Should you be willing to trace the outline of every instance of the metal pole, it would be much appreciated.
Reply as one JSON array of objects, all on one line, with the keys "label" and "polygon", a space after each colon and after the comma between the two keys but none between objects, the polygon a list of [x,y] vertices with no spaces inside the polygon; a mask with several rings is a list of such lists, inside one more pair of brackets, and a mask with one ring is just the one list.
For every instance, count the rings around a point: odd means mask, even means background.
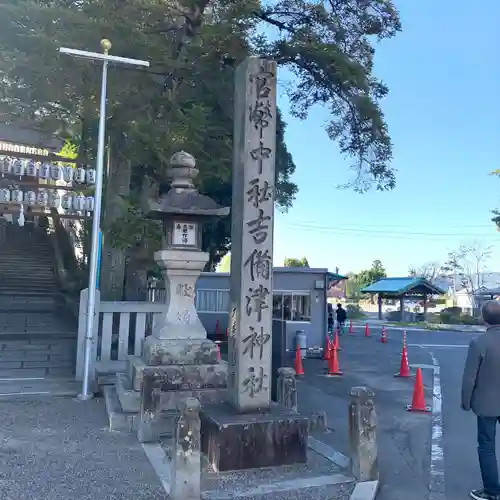
[{"label": "metal pole", "polygon": [[125,64],[148,68],[151,64],[147,61],[114,56],[110,55],[111,43],[108,39],[102,39],[101,44],[104,53],[97,53],[61,47],[58,52],[74,57],[95,61],[103,61],[100,107],[96,174],[95,195],[95,202],[93,218],[91,245],[91,256],[89,266],[89,279],[84,354],[84,366],[82,392],[78,397],[82,400],[87,400],[93,396],[89,392],[89,378],[92,358],[93,344],[93,332],[96,298],[96,290],[98,286],[99,275],[100,255],[102,240],[100,228],[104,163],[107,80],[108,63]]},{"label": "metal pole", "polygon": [[89,393],[89,380],[91,360],[93,344],[93,332],[95,309],[98,268],[98,255],[100,251],[99,245],[100,223],[102,199],[104,155],[105,141],[106,100],[107,88],[107,82],[108,62],[106,59],[103,63],[98,138],[95,195],[95,203],[93,215],[93,219],[91,245],[91,254],[89,278],[85,342],[84,361],[84,368],[82,388],[82,392],[79,396],[79,399],[84,400],[90,399],[93,395]]}]

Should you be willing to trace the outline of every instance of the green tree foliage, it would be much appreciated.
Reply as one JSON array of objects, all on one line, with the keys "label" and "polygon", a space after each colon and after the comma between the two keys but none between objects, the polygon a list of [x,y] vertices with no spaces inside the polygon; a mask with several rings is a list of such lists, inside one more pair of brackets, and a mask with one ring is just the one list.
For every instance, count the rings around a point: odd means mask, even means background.
[{"label": "green tree foliage", "polygon": [[[384,117],[379,104],[381,99],[387,95],[388,88],[373,75],[374,42],[393,36],[402,29],[398,13],[390,0],[327,0],[320,2],[313,0],[273,0],[263,3],[254,15],[268,25],[266,31],[270,35],[260,35],[255,43],[258,51],[264,55],[274,57],[297,76],[296,85],[291,85],[288,90],[293,113],[299,117],[304,118],[312,106],[319,103],[329,107],[331,119],[327,126],[328,135],[339,144],[342,153],[353,159],[352,167],[355,174],[351,186],[362,192],[374,184],[379,189],[393,188],[395,184],[394,173],[390,166],[392,147]],[[270,30],[269,26],[275,27],[275,31]]]},{"label": "green tree foliage", "polygon": [[382,263],[379,259],[374,260],[370,269],[364,270],[357,274],[357,278],[359,282],[361,288],[366,287],[378,281],[383,278],[387,277],[386,271]]},{"label": "green tree foliage", "polygon": [[308,268],[310,267],[308,261],[306,257],[302,257],[301,259],[295,258],[285,258],[284,263],[284,267],[293,267],[304,268]]},{"label": "green tree foliage", "polygon": [[358,273],[347,273],[349,278],[346,284],[346,294],[348,298],[359,299],[361,296],[361,290],[366,287],[378,281],[383,278],[387,277],[386,271],[382,263],[379,259],[373,261],[371,268],[363,270]]},{"label": "green tree foliage", "polygon": [[[372,185],[381,190],[394,187],[394,175],[390,165],[393,150],[379,102],[387,93],[387,89],[373,74],[374,42],[397,34],[400,29],[399,16],[390,0],[354,0],[318,2],[314,0],[281,0],[262,2],[254,0],[179,0],[175,2],[134,0],[7,0],[0,3],[0,120],[37,126],[78,143],[80,154],[91,162],[95,157],[100,78],[100,66],[57,54],[60,46],[97,50],[99,38],[106,37],[113,41],[112,53],[152,61],[148,71],[131,68],[112,68],[109,74],[107,131],[111,169],[123,183],[119,190],[114,179],[109,179],[104,226],[114,246],[133,252],[147,247],[149,256],[158,244],[158,229],[144,218],[144,200],[169,180],[165,176],[165,164],[174,152],[184,149],[194,155],[200,169],[198,184],[200,190],[225,206],[231,203],[233,67],[249,54],[272,57],[297,76],[287,89],[293,113],[302,119],[315,104],[324,105],[331,111],[327,131],[345,155],[352,158],[355,172],[352,184],[360,192]],[[290,179],[295,167],[284,141],[285,125],[278,114],[276,201],[279,209],[288,210],[298,189]],[[223,220],[205,228],[205,248],[211,255],[211,267],[230,249],[230,220]]]}]

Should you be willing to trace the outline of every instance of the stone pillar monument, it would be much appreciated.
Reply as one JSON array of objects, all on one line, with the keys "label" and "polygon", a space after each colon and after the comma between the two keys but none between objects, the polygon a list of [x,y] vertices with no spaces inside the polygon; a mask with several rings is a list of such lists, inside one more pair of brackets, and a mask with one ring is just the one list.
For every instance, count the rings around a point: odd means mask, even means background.
[{"label": "stone pillar monument", "polygon": [[307,439],[307,420],[292,410],[271,402],[273,273],[272,268],[276,138],[276,63],[265,59],[249,58],[236,69],[235,86],[231,255],[231,271],[228,387],[230,395],[230,405],[221,405],[204,408],[202,412],[202,445],[215,469],[224,470],[280,465],[306,461]]},{"label": "stone pillar monument", "polygon": [[122,375],[117,375],[117,392],[123,407],[127,397],[130,403],[129,411],[140,411],[138,430],[139,438],[142,442],[155,440],[161,435],[172,434],[179,407],[189,397],[198,398],[201,402],[226,400],[227,396],[227,364],[218,360],[218,351],[215,343],[207,339],[207,333],[198,316],[195,306],[195,284],[208,259],[208,254],[202,251],[202,222],[209,218],[229,215],[229,208],[222,207],[209,198],[199,193],[192,182],[198,173],[194,158],[183,150],[171,158],[168,174],[172,180],[170,191],[158,199],[150,202],[150,215],[164,222],[164,249],[155,253],[155,259],[163,269],[167,296],[165,312],[155,316],[151,335],[144,340],[142,359],[133,358],[129,364],[128,389]]},{"label": "stone pillar monument", "polygon": [[273,223],[275,179],[276,112],[276,63],[268,60],[250,59],[245,66],[238,68],[236,75],[236,97],[233,157],[233,209],[231,235],[231,286],[230,290],[231,310],[229,333],[229,378],[228,383],[233,405],[239,413],[269,409],[271,396],[271,336],[273,301],[272,291]]}]

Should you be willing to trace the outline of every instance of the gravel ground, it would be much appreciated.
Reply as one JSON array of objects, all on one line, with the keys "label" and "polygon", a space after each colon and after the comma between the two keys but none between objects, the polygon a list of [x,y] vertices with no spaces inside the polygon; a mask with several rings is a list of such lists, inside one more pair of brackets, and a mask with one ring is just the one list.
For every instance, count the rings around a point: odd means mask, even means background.
[{"label": "gravel ground", "polygon": [[166,495],[135,436],[108,432],[103,399],[80,402],[67,398],[52,397],[29,401],[9,401],[0,403],[0,498],[7,500],[82,500],[86,499],[121,500],[164,500]]},{"label": "gravel ground", "polygon": [[[305,488],[293,491],[286,491],[279,493],[268,494],[255,496],[244,496],[230,497],[241,500],[349,500],[352,492],[354,488],[354,484],[341,484],[343,485],[338,485],[323,487]],[[203,494],[201,498],[205,498]]]}]

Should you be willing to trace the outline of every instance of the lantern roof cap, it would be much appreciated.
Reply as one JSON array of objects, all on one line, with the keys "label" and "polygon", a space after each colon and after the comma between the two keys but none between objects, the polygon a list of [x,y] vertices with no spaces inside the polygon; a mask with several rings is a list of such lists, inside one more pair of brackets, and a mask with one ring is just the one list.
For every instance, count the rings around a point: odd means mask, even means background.
[{"label": "lantern roof cap", "polygon": [[221,206],[209,197],[199,193],[195,187],[193,181],[199,172],[194,157],[188,153],[181,151],[171,157],[167,174],[171,179],[171,189],[165,194],[154,200],[149,200],[149,209],[153,217],[162,219],[174,215],[184,215],[206,217],[219,217],[226,216],[230,213],[230,208]]}]

